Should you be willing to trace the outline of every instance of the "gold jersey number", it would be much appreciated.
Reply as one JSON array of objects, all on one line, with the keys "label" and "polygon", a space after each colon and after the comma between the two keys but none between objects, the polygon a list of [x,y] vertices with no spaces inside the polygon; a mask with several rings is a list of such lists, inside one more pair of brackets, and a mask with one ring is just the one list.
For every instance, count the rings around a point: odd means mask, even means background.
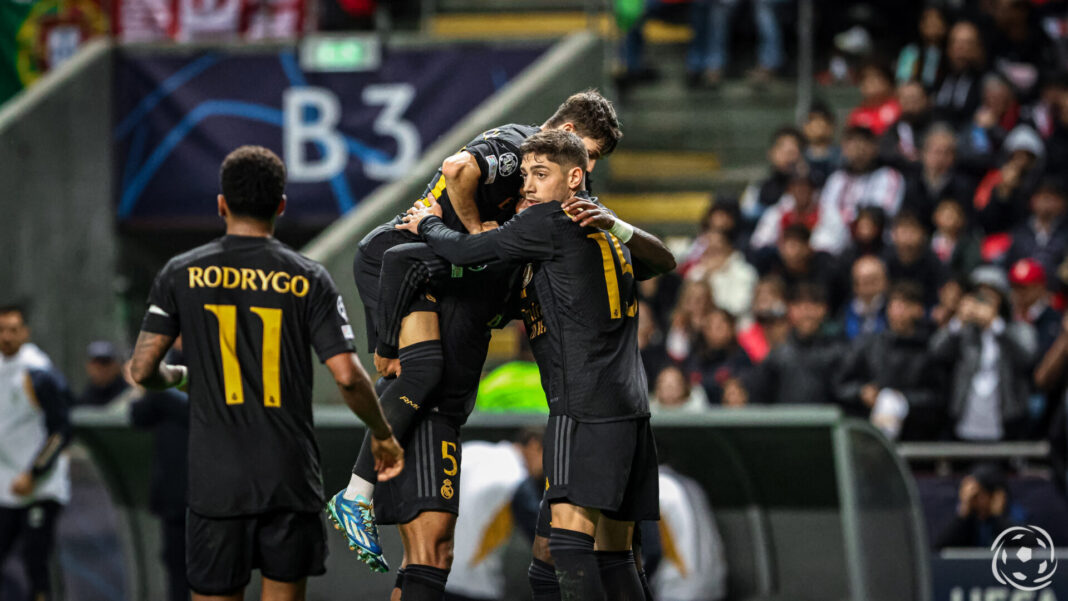
[{"label": "gold jersey number", "polygon": [[[224,381],[224,394],[228,405],[243,404],[244,398],[241,371],[236,351],[237,333],[237,308],[233,305],[205,304],[204,309],[215,315],[219,325],[219,341]],[[259,316],[263,324],[262,357],[262,378],[264,398],[263,402],[266,407],[279,407],[281,403],[280,392],[280,354],[282,309],[257,307],[250,307],[250,311]]]},{"label": "gold jersey number", "polygon": [[[630,274],[633,278],[633,268],[625,259],[620,242],[615,236],[607,232],[599,232],[586,236],[597,242],[600,248],[603,262],[610,313],[612,319],[618,319],[622,318],[621,292],[622,288],[613,258],[613,251],[618,258],[622,274]],[[636,300],[626,307],[626,315],[631,318],[636,314],[637,304]]]}]

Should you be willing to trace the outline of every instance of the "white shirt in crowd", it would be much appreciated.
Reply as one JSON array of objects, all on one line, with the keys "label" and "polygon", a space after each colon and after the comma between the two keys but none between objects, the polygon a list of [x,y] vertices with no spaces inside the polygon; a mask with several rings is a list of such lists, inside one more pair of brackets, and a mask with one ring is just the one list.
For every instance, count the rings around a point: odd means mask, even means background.
[{"label": "white shirt in crowd", "polygon": [[727,564],[722,541],[717,529],[707,497],[697,482],[676,472],[661,465],[659,479],[661,515],[659,526],[662,550],[662,559],[650,584],[657,601],[717,601],[724,598],[727,592]]},{"label": "white shirt in crowd", "polygon": [[33,493],[24,497],[14,495],[9,488],[17,476],[28,469],[47,439],[45,417],[28,385],[28,369],[45,369],[51,367],[50,359],[34,344],[26,343],[13,358],[0,355],[0,507],[22,507],[39,500],[53,500],[65,504],[70,500],[69,457],[62,453],[57,459],[51,471],[37,480]]},{"label": "white shirt in crowd", "polygon": [[884,211],[888,220],[896,215],[902,205],[905,190],[904,179],[898,171],[889,167],[882,167],[871,172],[858,175],[843,169],[834,172],[828,179],[821,193],[819,219],[813,231],[810,243],[815,250],[838,254],[845,249],[851,238],[850,227],[861,209],[865,207],[878,207]]},{"label": "white shirt in crowd", "polygon": [[1003,436],[1003,428],[998,391],[1000,377],[998,367],[1000,359],[1000,348],[996,337],[1005,331],[1006,324],[999,316],[981,333],[981,351],[979,368],[972,379],[961,416],[956,426],[956,435],[963,440],[1001,440]]},{"label": "white shirt in crowd", "polygon": [[504,596],[503,549],[514,529],[511,501],[517,488],[529,475],[520,453],[511,442],[492,443],[473,441],[464,443],[461,460],[460,503],[454,543],[454,559],[446,587],[447,592],[473,598],[500,599]]}]

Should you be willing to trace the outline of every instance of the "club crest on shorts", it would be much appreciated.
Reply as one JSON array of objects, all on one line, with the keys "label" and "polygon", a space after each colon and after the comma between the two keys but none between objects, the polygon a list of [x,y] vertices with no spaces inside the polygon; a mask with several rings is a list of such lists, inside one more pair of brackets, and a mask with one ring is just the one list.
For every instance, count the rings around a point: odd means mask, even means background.
[{"label": "club crest on shorts", "polygon": [[500,155],[499,159],[500,163],[499,172],[502,177],[506,177],[515,172],[519,162],[515,153],[508,152]]},{"label": "club crest on shorts", "polygon": [[441,487],[440,492],[444,499],[449,500],[453,497],[454,491],[451,479],[445,479]]}]

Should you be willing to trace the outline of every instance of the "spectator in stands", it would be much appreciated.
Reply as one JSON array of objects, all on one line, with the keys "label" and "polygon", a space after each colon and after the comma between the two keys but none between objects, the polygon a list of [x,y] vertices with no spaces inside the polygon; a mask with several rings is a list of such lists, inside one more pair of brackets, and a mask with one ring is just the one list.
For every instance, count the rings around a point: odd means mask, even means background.
[{"label": "spectator in stands", "polygon": [[689,281],[684,284],[680,294],[679,302],[673,314],[670,328],[667,333],[665,345],[669,358],[674,361],[679,362],[685,361],[690,354],[693,342],[701,328],[704,317],[714,306],[711,289],[706,283],[698,281]]},{"label": "spectator in stands", "polygon": [[621,92],[626,92],[631,85],[657,80],[659,72],[644,61],[645,40],[644,35],[644,26],[649,19],[662,19],[672,21],[688,21],[694,30],[687,57],[688,84],[701,84],[700,75],[707,59],[709,40],[708,26],[710,7],[706,1],[689,2],[682,0],[644,0],[641,12],[628,24],[623,24],[626,30],[621,49],[622,69],[614,78]]},{"label": "spectator in stands", "polygon": [[925,88],[918,82],[912,81],[900,85],[897,90],[897,97],[901,110],[899,118],[888,127],[880,142],[880,155],[885,163],[907,174],[918,167],[921,159],[921,142],[932,121],[931,105]]},{"label": "spectator in stands", "polygon": [[57,521],[63,505],[70,500],[69,459],[63,452],[70,439],[69,407],[72,401],[71,394],[63,377],[55,369],[46,355],[29,340],[30,333],[22,308],[15,306],[0,307],[0,432],[4,433],[0,438],[0,538],[0,566],[19,542],[30,587],[28,599],[51,599],[51,567]]},{"label": "spectator in stands", "polygon": [[949,277],[957,279],[964,279],[981,263],[980,242],[968,225],[967,213],[961,202],[952,197],[946,197],[937,204],[934,214],[935,231],[931,240],[931,248]]},{"label": "spectator in stands", "polygon": [[751,305],[753,288],[757,280],[757,272],[740,251],[734,249],[726,232],[712,229],[705,236],[707,245],[700,261],[687,272],[686,278],[690,281],[700,281],[709,286],[712,292],[713,302],[716,306],[727,310],[737,317],[747,314]]},{"label": "spectator in stands", "polygon": [[1045,148],[1042,140],[1032,128],[1022,125],[1015,128],[1006,139],[1003,148],[1006,159],[999,169],[990,170],[981,181],[975,193],[974,204],[979,224],[987,234],[1008,231],[1026,219],[1028,202],[1039,183],[1043,172],[1043,163]]},{"label": "spectator in stands", "polygon": [[706,315],[700,337],[686,365],[691,380],[699,381],[706,394],[709,403],[720,404],[724,387],[728,381],[742,377],[752,365],[749,358],[737,343],[735,318],[730,312],[718,307]]},{"label": "spectator in stands", "polygon": [[1012,87],[1006,79],[997,73],[988,73],[982,81],[982,100],[971,121],[962,131],[964,143],[960,155],[960,165],[975,173],[982,173],[994,166],[996,158],[1007,136],[1019,123],[1020,107]]},{"label": "spectator in stands", "polygon": [[1010,265],[1023,258],[1034,258],[1048,274],[1055,272],[1068,252],[1068,203],[1060,179],[1048,177],[1043,180],[1030,199],[1031,214],[1012,231],[1012,243],[1007,258]]},{"label": "spectator in stands", "polygon": [[[153,435],[152,471],[150,479],[149,510],[160,519],[162,545],[161,558],[167,571],[168,601],[188,601],[189,591],[186,575],[185,531],[186,527],[186,500],[188,464],[189,402],[187,395],[174,389],[159,391],[147,391],[136,387],[127,373],[124,378],[134,389],[135,398],[129,407],[130,421],[134,427],[151,431]],[[168,360],[170,364],[185,364],[173,350]]]},{"label": "spectator in stands", "polygon": [[803,224],[794,224],[786,227],[776,248],[757,253],[754,257],[761,275],[775,275],[782,278],[788,290],[802,282],[816,282],[827,290],[832,289],[835,278],[833,258],[824,253],[816,252],[810,244],[810,232]]},{"label": "spectator in stands", "polygon": [[671,272],[648,280],[638,282],[638,298],[646,303],[651,311],[650,316],[654,319],[656,327],[662,332],[667,330],[671,322],[671,317],[677,303],[680,289],[682,285],[682,279],[678,272]]},{"label": "spectator in stands", "polygon": [[767,154],[770,170],[769,176],[761,182],[750,184],[743,193],[740,202],[740,207],[743,219],[752,227],[767,208],[777,203],[787,189],[791,176],[801,161],[804,149],[804,138],[796,128],[784,127],[776,131],[772,138],[770,147]]},{"label": "spectator in stands", "polygon": [[701,260],[708,246],[709,231],[716,230],[726,233],[734,248],[745,249],[749,228],[743,227],[740,206],[732,199],[717,199],[710,204],[699,224],[700,231],[684,254],[684,258],[677,269],[678,273],[684,276],[688,274],[689,270]]},{"label": "spectator in stands", "polygon": [[979,28],[975,23],[968,21],[959,21],[950,28],[946,50],[946,73],[938,85],[934,97],[937,116],[958,126],[962,126],[972,118],[981,98],[981,82],[985,69],[986,58]]},{"label": "spectator in stands", "polygon": [[[751,0],[754,22],[757,28],[759,43],[757,51],[758,67],[749,73],[750,83],[756,86],[764,86],[771,82],[783,63],[783,49],[782,34],[775,10],[776,0]],[[731,24],[734,12],[740,3],[738,0],[711,0],[709,48],[705,77],[708,84],[715,85],[721,81],[730,62],[729,56]]]},{"label": "spectator in stands", "polygon": [[993,67],[1007,78],[1012,84],[1026,98],[1034,98],[1040,74],[1049,71],[1055,64],[1055,52],[1046,34],[1042,30],[1037,19],[1032,19],[1030,3],[1026,0],[996,0],[993,14],[994,28],[990,46]]},{"label": "spectator in stands", "polygon": [[930,311],[930,315],[933,325],[939,328],[946,326],[956,314],[965,291],[967,281],[970,276],[970,271],[967,277],[949,279],[938,291],[938,303]]},{"label": "spectator in stands", "polygon": [[805,140],[803,157],[811,171],[812,177],[817,187],[821,187],[833,171],[838,168],[841,158],[840,148],[835,144],[836,122],[834,114],[830,107],[821,102],[816,102],[810,107],[802,129]]},{"label": "spectator in stands", "polygon": [[878,149],[875,137],[870,129],[854,126],[847,129],[843,137],[843,167],[830,176],[821,192],[819,221],[812,235],[812,246],[817,250],[838,254],[845,248],[849,240],[849,230],[861,208],[867,206],[878,206],[890,217],[896,215],[902,203],[905,188],[903,177],[896,169],[878,166]]},{"label": "spectator in stands", "polygon": [[971,473],[962,480],[959,491],[959,503],[955,519],[945,526],[936,539],[935,548],[939,550],[949,547],[977,547],[990,548],[994,541],[1004,530],[1015,525],[1015,521],[1009,517],[1009,500],[1006,476],[1001,468],[994,464],[984,463],[973,469]]},{"label": "spectator in stands", "polygon": [[858,74],[858,82],[862,98],[861,102],[850,114],[847,121],[847,127],[861,127],[869,129],[877,136],[882,136],[901,116],[901,106],[895,94],[892,73],[886,65],[876,62],[868,62],[860,68]]},{"label": "spectator in stands", "polygon": [[1008,281],[1000,268],[983,265],[971,274],[971,287],[961,300],[955,317],[932,337],[930,348],[933,357],[947,365],[951,370],[948,414],[953,434],[958,440],[975,441],[993,441],[1017,438],[1022,435],[1028,415],[1028,399],[1030,392],[1030,371],[1034,363],[1035,349],[1034,331],[1025,323],[1010,320]]},{"label": "spectator in stands", "polygon": [[694,479],[680,474],[666,464],[659,467],[659,496],[662,518],[659,524],[661,546],[665,551],[657,569],[651,580],[652,598],[668,601],[719,601],[727,597],[728,583],[728,557],[704,488]]},{"label": "spectator in stands", "polygon": [[974,184],[955,167],[957,142],[954,132],[945,123],[938,123],[931,126],[924,137],[919,168],[907,173],[904,205],[922,218],[925,224],[930,224],[935,207],[944,199],[950,198],[958,201],[963,206],[970,206],[974,190]]},{"label": "spectator in stands", "polygon": [[888,329],[858,339],[835,375],[837,395],[848,411],[869,419],[891,439],[920,440],[935,440],[939,434],[945,409],[941,388],[941,370],[927,355],[928,330],[924,321],[925,311],[922,288],[914,282],[898,282],[890,289],[887,311]]},{"label": "spectator in stands", "polygon": [[786,318],[787,313],[784,281],[779,276],[771,275],[760,279],[755,287],[751,318],[744,321],[738,331],[738,344],[746,353],[753,364],[758,363],[764,359],[770,350],[785,341],[789,333],[789,323]]},{"label": "spectator in stands", "polygon": [[784,228],[794,224],[801,224],[811,231],[819,220],[818,186],[814,173],[802,162],[791,175],[786,192],[777,203],[768,208],[761,217],[750,239],[750,245],[754,250],[774,246],[778,243]]},{"label": "spectator in stands", "polygon": [[1046,394],[1051,401],[1050,406],[1054,408],[1049,435],[1050,442],[1052,471],[1061,491],[1068,495],[1068,434],[1068,313],[1061,320],[1058,336],[1042,358],[1034,373],[1034,381],[1038,389]]},{"label": "spectator in stands", "polygon": [[1032,112],[1032,120],[1037,130],[1047,142],[1049,170],[1055,174],[1059,166],[1068,165],[1068,74],[1062,74],[1053,79],[1048,91],[1044,92],[1043,101]]},{"label": "spectator in stands", "polygon": [[909,280],[917,282],[923,287],[926,306],[933,306],[937,301],[937,293],[946,279],[946,272],[941,262],[931,249],[925,227],[918,216],[910,211],[903,211],[895,218],[891,232],[892,246],[884,255],[888,273],[891,281]]},{"label": "spectator in stands", "polygon": [[818,284],[804,283],[795,287],[791,294],[788,306],[788,316],[792,329],[786,341],[773,349],[761,363],[756,366],[741,381],[742,387],[724,391],[724,403],[732,405],[751,403],[762,404],[820,404],[833,402],[833,375],[838,366],[843,348],[838,339],[825,333],[828,310],[826,290]]},{"label": "spectator in stands", "polygon": [[887,325],[886,307],[888,284],[886,268],[882,260],[876,256],[867,255],[859,258],[852,265],[852,283],[853,295],[843,308],[839,319],[843,333],[848,340],[853,340],[859,336],[877,333],[885,329]]},{"label": "spectator in stands", "polygon": [[107,405],[127,390],[128,385],[122,373],[122,365],[119,352],[115,345],[109,341],[99,340],[90,343],[87,348],[87,356],[86,371],[88,382],[86,388],[76,401],[77,405],[98,406]]},{"label": "spectator in stands", "polygon": [[1037,338],[1037,348],[1038,356],[1044,356],[1053,344],[1060,332],[1061,316],[1051,305],[1051,296],[1047,288],[1046,272],[1040,262],[1030,258],[1025,258],[1014,262],[1009,271],[1009,281],[1011,286],[1012,306],[1016,318],[1030,324],[1035,330]]},{"label": "spectator in stands", "polygon": [[918,40],[904,47],[899,54],[896,71],[897,83],[902,84],[911,81],[918,81],[928,90],[933,90],[942,75],[944,60],[943,50],[949,25],[942,9],[936,6],[928,6],[922,12],[918,30],[919,35]]},{"label": "spectator in stands", "polygon": [[660,371],[656,378],[653,394],[650,400],[650,408],[653,413],[700,413],[707,412],[709,408],[708,399],[700,384],[691,384],[680,367],[673,365],[668,365]]},{"label": "spectator in stands", "polygon": [[638,301],[638,328],[637,333],[638,345],[646,375],[648,388],[652,390],[656,376],[664,366],[670,363],[664,344],[664,336],[657,324],[651,308],[645,301]]}]

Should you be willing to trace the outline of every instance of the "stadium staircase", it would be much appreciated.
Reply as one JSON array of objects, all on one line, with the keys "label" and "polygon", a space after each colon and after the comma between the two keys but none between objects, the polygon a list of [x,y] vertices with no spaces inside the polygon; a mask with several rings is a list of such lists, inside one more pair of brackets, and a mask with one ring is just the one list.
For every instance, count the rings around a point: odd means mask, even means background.
[{"label": "stadium staircase", "polygon": [[[595,177],[595,189],[605,202],[628,220],[663,235],[691,235],[714,195],[738,195],[748,182],[765,174],[765,148],[772,133],[780,126],[795,122],[796,90],[793,79],[782,79],[759,91],[740,81],[731,79],[716,91],[689,89],[685,84],[684,59],[691,32],[687,25],[654,20],[645,24],[646,61],[660,73],[656,80],[615,94],[625,133],[624,143]],[[614,56],[619,33],[610,14],[586,0],[551,0],[533,3],[528,0],[440,0],[425,26],[433,37],[459,39],[560,36],[579,29],[593,29],[610,42],[609,56]],[[817,95],[843,113],[857,101],[856,92],[848,88],[818,89]]]}]

